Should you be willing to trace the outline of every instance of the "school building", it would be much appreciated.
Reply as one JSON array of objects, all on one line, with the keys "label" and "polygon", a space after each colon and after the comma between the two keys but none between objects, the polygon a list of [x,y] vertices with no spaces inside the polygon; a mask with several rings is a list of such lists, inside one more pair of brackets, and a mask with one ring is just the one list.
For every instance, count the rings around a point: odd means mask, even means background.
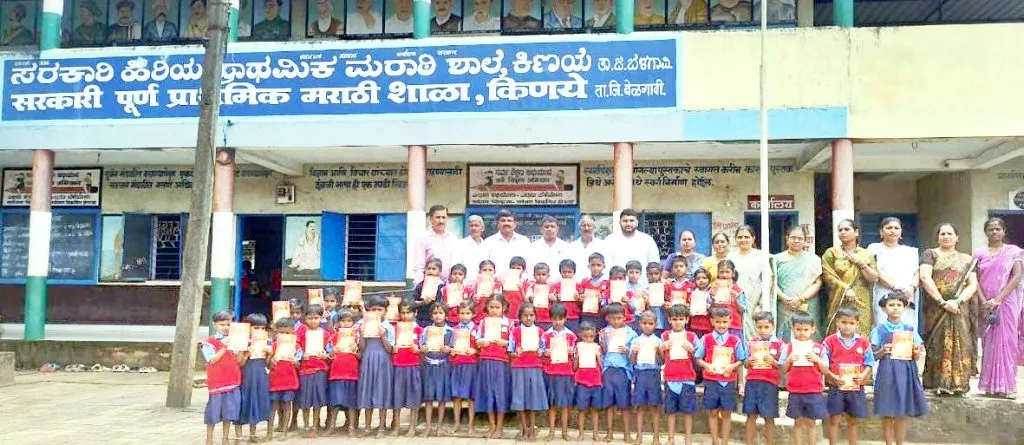
[{"label": "school building", "polygon": [[[609,234],[615,212],[631,207],[643,211],[642,226],[668,254],[684,228],[697,232],[699,250],[709,253],[711,233],[757,223],[760,37],[748,1],[716,0],[689,2],[684,15],[674,0],[625,2],[576,1],[565,22],[564,4],[537,0],[411,2],[411,13],[402,1],[270,2],[234,2],[217,133],[209,307],[249,311],[269,303],[243,294],[239,279],[246,273],[276,298],[303,295],[306,288],[356,279],[378,287],[401,287],[410,277],[409,247],[426,228],[425,210],[434,203],[449,207],[452,232],[463,234],[466,215],[482,215],[491,234],[496,210],[508,207],[519,216],[520,232],[539,237],[538,220],[548,213],[563,222],[561,237],[572,239],[581,213],[595,215]],[[3,168],[0,253],[0,320],[5,340],[172,341],[196,141],[203,46],[186,33],[205,28],[195,2],[171,1],[0,0],[10,46],[0,47],[0,164]],[[771,232],[766,243],[774,253],[782,248],[781,228],[798,223],[812,231],[818,253],[831,244],[832,221],[858,217],[865,244],[877,238],[877,222],[890,214],[903,219],[908,244],[931,246],[938,221],[957,223],[963,250],[983,246],[982,221],[992,215],[1005,216],[1016,244],[1024,237],[1024,55],[1014,47],[1024,32],[1024,5],[1017,1],[913,2],[894,0],[771,1],[765,58],[765,99],[769,114]],[[614,27],[594,25],[610,13],[618,17]],[[15,26],[20,16],[32,39]]]}]

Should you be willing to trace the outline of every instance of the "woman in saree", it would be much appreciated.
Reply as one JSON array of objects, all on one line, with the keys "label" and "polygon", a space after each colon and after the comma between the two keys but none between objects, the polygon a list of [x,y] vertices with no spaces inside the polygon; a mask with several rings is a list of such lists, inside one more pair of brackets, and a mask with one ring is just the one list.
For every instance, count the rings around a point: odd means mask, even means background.
[{"label": "woman in saree", "polygon": [[951,223],[941,223],[937,231],[938,248],[923,251],[920,267],[920,280],[926,297],[922,303],[924,316],[924,337],[926,353],[922,382],[926,389],[934,389],[938,395],[951,395],[962,396],[970,390],[970,376],[973,366],[974,338],[971,333],[969,304],[977,289],[977,282],[972,256],[956,251],[958,236],[956,228]]},{"label": "woman in saree", "polygon": [[920,306],[917,296],[917,289],[919,285],[919,262],[920,256],[917,248],[912,247],[901,244],[902,234],[902,223],[898,218],[890,216],[882,219],[879,228],[881,242],[871,244],[866,248],[876,257],[878,280],[873,287],[873,297],[872,302],[875,324],[882,324],[887,318],[885,310],[877,304],[884,296],[896,291],[901,291],[911,302],[915,304],[915,308],[905,308],[902,318],[903,323],[914,327],[915,331],[919,332],[918,310]]},{"label": "woman in saree", "polygon": [[989,397],[1012,397],[1016,390],[1017,361],[1021,358],[1021,348],[1024,344],[1020,337],[1021,307],[1024,294],[1021,285],[1024,262],[1024,250],[1017,246],[1005,244],[1006,224],[1001,218],[990,218],[983,226],[988,242],[988,247],[975,250],[974,257],[978,262],[977,269],[980,285],[978,290],[983,304],[983,313],[989,321],[979,320],[982,327],[982,354],[984,358],[981,364],[979,388]]},{"label": "woman in saree", "polygon": [[780,340],[790,342],[792,330],[791,319],[796,312],[806,312],[818,319],[819,309],[817,296],[821,286],[821,259],[814,254],[804,250],[807,234],[801,226],[793,226],[786,231],[787,250],[773,256],[773,274],[775,278],[775,291],[777,299],[777,334]]},{"label": "woman in saree", "polygon": [[717,270],[718,264],[728,258],[731,240],[727,234],[723,232],[719,232],[712,236],[712,255],[703,259],[701,266],[708,271],[713,280],[717,276]]},{"label": "woman in saree", "polygon": [[736,230],[735,235],[737,250],[730,252],[727,257],[735,264],[739,279],[737,283],[742,290],[747,299],[743,314],[744,337],[749,339],[756,331],[753,315],[761,310],[771,312],[774,316],[776,311],[774,300],[769,304],[761,299],[769,296],[762,296],[762,281],[771,279],[767,252],[754,248],[755,240],[753,228],[744,224]]},{"label": "woman in saree", "polygon": [[840,246],[828,248],[822,257],[822,278],[828,289],[828,296],[825,326],[820,335],[827,337],[837,328],[834,324],[835,315],[841,306],[851,306],[857,308],[861,315],[856,333],[867,339],[873,326],[871,305],[872,299],[871,287],[878,279],[875,256],[868,250],[859,246],[859,226],[851,219],[844,219],[838,223],[837,230]]}]

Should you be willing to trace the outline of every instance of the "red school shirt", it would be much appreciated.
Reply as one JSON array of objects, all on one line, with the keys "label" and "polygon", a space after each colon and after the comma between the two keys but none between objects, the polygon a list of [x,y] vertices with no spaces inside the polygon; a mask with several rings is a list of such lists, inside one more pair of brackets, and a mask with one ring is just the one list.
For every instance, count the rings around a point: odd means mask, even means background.
[{"label": "red school shirt", "polygon": [[[561,291],[561,279],[550,286],[550,291],[557,301],[561,303],[566,310],[566,318],[569,320],[576,320],[580,319],[581,313],[580,303],[576,300],[570,301],[561,301],[560,295]],[[582,291],[582,284],[578,282],[576,284],[575,294],[580,294]]]},{"label": "red school shirt", "polygon": [[544,373],[548,375],[565,376],[574,376],[574,371],[572,362],[576,344],[578,340],[577,336],[565,326],[561,331],[557,331],[551,328],[546,331],[541,338],[541,342],[545,351],[551,351],[551,342],[553,338],[561,337],[565,339],[569,357],[567,362],[555,364],[551,362],[551,356],[544,357],[543,362]]},{"label": "red school shirt", "polygon": [[[475,326],[473,322],[469,322],[467,323],[459,323],[452,327],[453,331],[452,342],[453,348],[460,333],[467,333],[461,335],[469,335],[469,340],[470,348],[476,350],[477,348],[475,334]],[[478,360],[477,354],[453,354],[451,361],[452,366],[453,365],[477,364]]]},{"label": "red school shirt", "polygon": [[[483,297],[479,296],[478,283],[476,283],[470,287],[470,292],[473,296],[475,300],[475,306],[476,310],[473,321],[479,324],[482,319],[487,316],[486,311],[486,303],[490,298],[490,296]],[[493,281],[491,296],[502,293],[501,285],[496,281]]]},{"label": "red school shirt", "polygon": [[[449,304],[449,286],[456,283],[450,283],[442,288],[442,297],[444,302],[448,307],[448,314],[445,321],[449,324],[453,326],[459,323],[459,305],[453,305]],[[472,287],[461,283],[463,287],[462,301],[472,300],[472,292],[471,294]]]},{"label": "red school shirt", "polygon": [[589,292],[596,292],[598,296],[599,305],[597,313],[589,312],[581,312],[581,315],[590,316],[600,316],[601,307],[601,303],[607,301],[609,290],[609,280],[601,280],[595,283],[589,277],[580,283],[580,295],[585,299],[585,295]]},{"label": "red school shirt", "polygon": [[[319,372],[325,372],[329,370],[328,362],[324,359],[320,358],[306,357],[304,354],[299,368],[299,375],[310,375]],[[311,333],[318,333],[323,336],[323,344],[325,352],[332,336],[329,331],[325,329],[319,328],[315,331],[311,331],[304,324],[296,331],[297,341],[297,347],[304,351],[307,337]]]},{"label": "red school shirt", "polygon": [[[713,329],[709,315],[705,314],[706,315],[692,315],[689,321],[689,325],[691,330],[703,333],[710,333]],[[694,285],[687,296],[686,299],[687,305],[691,304],[691,300],[693,296],[693,292],[700,290]],[[707,293],[709,299],[711,294],[710,285],[709,288],[702,291]]]},{"label": "red school shirt", "polygon": [[511,364],[511,368],[542,368],[543,366],[540,355],[541,343],[541,339],[544,333],[542,329],[535,325],[527,327],[520,324],[512,329],[511,336],[513,342],[518,349],[522,346],[522,332],[525,330],[536,330],[538,342],[538,351],[525,351],[517,357],[512,359]]},{"label": "red school shirt", "polygon": [[[780,381],[780,372],[777,366],[770,369],[763,369],[749,368],[747,380],[767,382],[777,386]],[[753,355],[753,342],[768,342],[768,352],[778,363],[784,344],[785,343],[773,336],[767,338],[755,337],[747,343],[747,350],[749,355]]]},{"label": "red school shirt", "polygon": [[673,281],[666,283],[666,291],[665,302],[671,306],[672,302],[676,299],[674,294],[678,294],[679,298],[688,306],[690,302],[690,294],[696,287],[690,280],[677,281]]},{"label": "red school shirt", "polygon": [[[549,297],[548,302],[548,307],[538,308],[535,303],[534,303],[535,321],[537,323],[551,323],[550,314],[550,305],[554,302],[549,299],[553,295],[551,285],[548,285],[549,289],[548,293]],[[531,280],[525,286],[525,295],[530,302],[534,302],[534,288],[539,284]],[[539,283],[543,285],[548,283]]]},{"label": "red school shirt", "polygon": [[[696,380],[696,373],[693,356],[688,353],[688,358],[671,360],[671,350],[663,350],[664,372],[664,378],[665,382],[692,382]],[[695,333],[687,331],[683,331],[691,345],[696,346],[699,339]],[[662,333],[661,337],[664,342],[670,340],[673,331],[667,330]]]},{"label": "red school shirt", "polygon": [[[822,393],[824,390],[823,375],[816,364],[811,366],[791,366],[787,375],[787,391],[796,394],[801,394]],[[812,353],[821,356],[824,350],[824,346],[819,343],[814,343],[812,347]],[[791,344],[786,345],[787,351],[787,357],[791,349]]]},{"label": "red school shirt", "polygon": [[823,345],[829,353],[829,367],[831,372],[841,376],[841,369],[842,365],[857,365],[864,366],[866,353],[871,346],[867,339],[856,334],[853,343],[849,349],[844,345],[838,333],[829,336],[823,341]]},{"label": "red school shirt", "polygon": [[[601,367],[600,364],[596,367],[592,368],[577,368],[574,375],[574,381],[577,385],[590,388],[603,386]],[[600,357],[600,349],[598,349],[598,354]],[[573,355],[578,355],[578,350],[577,352]]]},{"label": "red school shirt", "polygon": [[712,307],[728,307],[731,313],[731,322],[730,329],[743,330],[743,319],[739,309],[738,299],[740,294],[742,293],[742,289],[737,284],[733,283],[730,289],[730,295],[731,299],[728,304],[720,304],[714,303],[714,296],[719,287],[716,284],[712,284],[710,288],[710,296],[712,300]]},{"label": "red school shirt", "polygon": [[[291,361],[277,361],[269,373],[269,382],[270,392],[298,391],[299,387],[298,373],[295,362]],[[274,357],[277,347],[276,341],[272,346],[272,351],[270,357]]]},{"label": "red school shirt", "polygon": [[[712,362],[716,348],[732,348],[732,355],[730,363],[736,363],[736,350],[742,340],[737,336],[733,334],[728,334],[724,343],[719,345],[712,334],[705,334],[701,340],[705,352],[703,360],[708,363]],[[722,374],[715,373],[706,368],[703,373],[704,379],[719,382],[735,382],[737,379],[738,372],[734,371],[727,377]]]},{"label": "red school shirt", "polygon": [[[206,363],[207,377],[207,383],[209,394],[213,395],[232,391],[240,387],[242,378],[241,371],[234,353],[229,350],[215,363]],[[213,347],[215,352],[219,352],[226,349],[226,345],[214,336],[210,336],[202,342]]]},{"label": "red school shirt", "polygon": [[[507,346],[499,346],[495,344],[491,344],[480,349],[479,356],[480,359],[494,360],[508,363],[510,360],[509,355],[507,350]],[[511,330],[511,323],[507,317],[501,317],[501,322],[500,327],[501,331],[500,336],[501,340],[509,341]],[[486,320],[482,320],[475,328],[474,333],[478,343],[486,338]]]},{"label": "red school shirt", "polygon": [[[392,363],[393,367],[413,367],[421,365],[421,356],[415,352],[412,347],[406,347],[400,348],[397,346],[399,337],[404,331],[401,321],[393,324],[395,331],[395,342]],[[418,345],[424,329],[414,322],[406,322],[411,324],[412,334],[412,345]],[[405,329],[410,329],[410,327],[405,327]]]},{"label": "red school shirt", "polygon": [[507,303],[506,315],[513,323],[518,322],[518,317],[519,311],[525,299],[526,287],[529,281],[523,280],[519,284],[519,289],[515,290],[509,289],[503,283],[499,284],[502,290],[502,294]]}]

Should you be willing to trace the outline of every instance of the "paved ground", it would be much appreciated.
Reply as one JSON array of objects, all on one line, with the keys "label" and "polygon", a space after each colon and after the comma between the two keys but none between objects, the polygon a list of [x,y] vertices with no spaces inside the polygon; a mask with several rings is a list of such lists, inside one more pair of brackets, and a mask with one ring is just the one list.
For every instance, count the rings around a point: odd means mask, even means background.
[{"label": "paved ground", "polygon": [[[207,397],[205,388],[194,390],[191,408],[183,410],[165,408],[164,401],[168,374],[70,373],[43,374],[36,372],[23,372],[18,374],[14,385],[0,388],[0,444],[49,444],[60,443],[161,445],[166,444],[199,444],[205,441],[205,431],[202,421],[202,413]],[[323,444],[348,444],[367,443],[367,440],[328,437],[315,439],[290,439],[284,443],[313,442]],[[475,445],[482,439],[462,438],[431,439],[431,441],[444,441],[448,445]],[[409,442],[405,437],[390,437],[369,442],[384,445],[396,445]],[[708,436],[697,436],[696,444],[710,444]],[[507,429],[505,437],[512,438],[515,432]],[[649,436],[644,443],[651,444]],[[871,445],[878,442],[861,442]]]}]

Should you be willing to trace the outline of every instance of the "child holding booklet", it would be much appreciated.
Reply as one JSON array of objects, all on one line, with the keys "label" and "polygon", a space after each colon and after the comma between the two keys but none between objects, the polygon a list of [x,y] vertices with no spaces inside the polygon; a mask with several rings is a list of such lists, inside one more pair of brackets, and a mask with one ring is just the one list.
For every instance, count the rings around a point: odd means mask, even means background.
[{"label": "child holding booklet", "polygon": [[823,345],[814,342],[813,337],[815,330],[814,319],[808,313],[796,312],[791,319],[793,338],[785,348],[780,360],[783,364],[781,371],[787,373],[786,389],[790,393],[786,412],[787,416],[795,419],[795,428],[792,441],[797,445],[805,444],[812,445],[816,443],[814,431],[815,420],[825,420],[827,413],[824,395],[823,375],[829,372],[828,358]]},{"label": "child holding booklet", "polygon": [[631,383],[633,379],[633,371],[628,346],[637,336],[635,331],[624,324],[624,309],[621,303],[612,303],[604,308],[605,317],[608,322],[608,326],[601,330],[601,345],[605,352],[602,361],[602,379],[604,383],[602,398],[603,404],[606,408],[607,428],[606,442],[613,439],[614,418],[618,411],[622,411],[625,441],[629,442],[632,438],[630,426],[631,396]]},{"label": "child holding booklet", "polygon": [[858,420],[869,417],[866,396],[863,387],[870,379],[875,360],[870,342],[856,333],[859,323],[859,310],[851,306],[840,306],[837,311],[835,321],[839,328],[839,332],[828,337],[823,342],[830,364],[827,381],[828,385],[827,409],[829,414],[828,437],[830,445],[838,444],[839,426],[844,414],[847,419],[847,432],[849,445],[856,445]]},{"label": "child holding booklet", "polygon": [[[629,308],[633,314],[637,314],[646,310],[652,310],[648,308],[648,298],[647,294],[648,286],[640,281],[643,271],[642,265],[637,261],[628,261],[625,267],[626,273],[626,292],[629,303]],[[638,331],[640,328],[638,319],[635,316],[629,326]],[[658,331],[656,326],[656,333]]]},{"label": "child holding booklet", "polygon": [[298,407],[302,410],[304,427],[308,438],[315,437],[320,427],[320,408],[328,406],[327,395],[327,374],[328,368],[327,359],[332,349],[330,342],[331,334],[320,326],[323,308],[314,303],[307,308],[305,316],[305,323],[297,332],[297,346],[302,351],[302,355],[299,369],[299,378],[300,384],[298,402]]},{"label": "child holding booklet", "polygon": [[710,311],[711,322],[714,330],[702,337],[694,352],[694,357],[697,361],[698,366],[702,368],[705,385],[703,405],[709,416],[709,427],[712,438],[712,445],[728,444],[731,426],[731,413],[736,410],[737,400],[737,370],[747,357],[745,342],[731,331],[732,321],[732,311],[725,307],[712,307]]},{"label": "child holding booklet", "polygon": [[591,322],[581,322],[580,327],[580,339],[576,346],[576,351],[574,355],[576,370],[574,374],[575,390],[575,404],[578,411],[578,423],[579,433],[577,439],[582,441],[588,416],[592,425],[592,437],[594,441],[598,440],[599,421],[598,413],[603,407],[603,399],[601,347],[595,342],[596,334],[596,327]]},{"label": "child holding booklet", "polygon": [[[642,285],[644,292],[644,309],[654,312],[657,318],[656,332],[662,332],[670,327],[667,316],[666,300],[667,288],[660,262],[655,261],[647,263],[646,268],[647,283]],[[627,274],[629,273],[628,264],[627,265]]]},{"label": "child holding booklet", "polygon": [[759,416],[764,419],[765,424],[764,435],[767,445],[774,445],[775,420],[778,416],[779,404],[778,388],[781,379],[778,366],[784,344],[775,335],[774,316],[769,312],[762,311],[754,315],[756,333],[748,343],[747,349],[749,356],[745,364],[748,371],[744,394],[742,410],[747,417],[745,428],[745,440],[748,445],[754,445],[756,441],[756,421]]},{"label": "child holding booklet", "polygon": [[518,320],[519,309],[525,300],[525,296],[524,289],[527,282],[527,278],[525,272],[526,266],[526,262],[524,258],[519,256],[515,256],[510,259],[509,268],[501,279],[500,283],[502,296],[506,302],[507,306],[506,315],[515,324]]},{"label": "child holding booklet", "polygon": [[695,333],[686,331],[685,327],[689,321],[689,312],[685,305],[673,305],[668,311],[671,329],[662,333],[665,389],[664,394],[664,411],[668,418],[668,445],[675,445],[676,414],[682,414],[684,423],[684,443],[688,445],[692,444],[692,414],[697,412],[696,381],[697,376],[693,361],[693,357],[699,338]]},{"label": "child holding booklet", "polygon": [[443,296],[444,285],[441,280],[442,263],[440,259],[432,258],[426,262],[425,267],[423,280],[415,286],[411,297],[408,301],[410,308],[415,314],[415,322],[422,327],[428,326],[432,324],[431,310],[434,303],[438,302]]},{"label": "child holding booklet", "polygon": [[415,315],[409,303],[404,301],[399,304],[400,321],[395,324],[395,335],[392,362],[394,368],[393,409],[393,413],[390,428],[391,434],[396,434],[399,427],[399,419],[403,408],[410,410],[410,425],[406,434],[408,438],[415,436],[419,408],[422,404],[422,381],[421,360],[418,343],[424,329],[415,322]]},{"label": "child holding booklet", "polygon": [[333,331],[337,322],[337,318],[339,311],[339,292],[337,288],[333,287],[328,287],[324,289],[324,315],[321,321],[321,328]]},{"label": "child holding booklet", "polygon": [[[269,420],[271,407],[267,369],[267,355],[270,349],[270,344],[267,333],[267,318],[261,314],[251,314],[245,319],[249,325],[251,342],[248,350],[243,355],[245,360],[242,372],[241,407],[238,425],[249,425],[250,442],[256,441],[256,428],[258,423]],[[272,426],[268,424],[268,433]]]},{"label": "child holding booklet", "polygon": [[546,439],[551,441],[554,437],[557,413],[561,411],[561,431],[563,440],[569,441],[567,429],[569,408],[573,406],[574,396],[573,366],[572,353],[575,349],[577,338],[575,334],[566,327],[566,308],[560,303],[556,302],[551,304],[550,313],[553,326],[545,332],[541,340],[544,359],[543,367],[548,406],[548,418],[549,432]]},{"label": "child holding booklet", "polygon": [[534,266],[534,278],[526,286],[526,300],[533,304],[536,317],[535,324],[545,331],[552,326],[550,311],[550,307],[554,298],[548,280],[550,271],[549,266],[545,263],[541,262]]},{"label": "child holding booklet", "polygon": [[625,268],[618,266],[614,266],[609,270],[608,292],[606,298],[601,305],[607,305],[611,303],[619,303],[623,306],[624,312],[624,323],[632,328],[634,325],[634,312],[630,294],[627,289],[628,289],[626,278],[627,272]]},{"label": "child holding booklet", "polygon": [[575,262],[569,259],[564,259],[559,264],[559,272],[561,279],[553,284],[550,289],[553,298],[560,302],[565,309],[567,318],[566,325],[569,330],[573,332],[578,332],[580,327],[580,321],[581,313],[580,309],[579,296],[582,291],[582,285],[576,282],[574,276],[576,272],[576,266]]},{"label": "child holding booklet", "polygon": [[485,438],[500,439],[503,429],[504,417],[509,408],[509,392],[510,380],[508,347],[511,327],[511,323],[504,315],[507,306],[501,295],[492,295],[486,301],[487,316],[475,329],[475,336],[480,349],[480,359],[478,367],[475,409],[488,415],[489,429]]},{"label": "child holding booklet", "polygon": [[878,303],[885,311],[887,319],[873,329],[870,338],[874,354],[879,357],[878,370],[874,387],[874,414],[882,417],[883,434],[887,444],[895,443],[902,444],[906,435],[906,418],[923,416],[928,413],[927,402],[918,371],[917,360],[924,352],[923,341],[910,325],[903,323],[901,318],[905,307],[913,307],[903,292],[894,292],[882,298]]},{"label": "child holding booklet", "polygon": [[304,322],[305,306],[301,300],[297,298],[293,298],[289,300],[290,316],[293,322],[292,330],[298,330],[302,326]]},{"label": "child holding booklet", "polygon": [[634,369],[635,379],[635,386],[632,398],[632,405],[636,410],[637,428],[636,445],[641,444],[643,439],[644,421],[645,410],[650,413],[654,431],[653,444],[660,445],[660,414],[662,402],[661,372],[660,358],[658,352],[662,342],[660,337],[655,333],[656,317],[653,312],[645,311],[638,315],[642,333],[630,342],[630,358]]},{"label": "child holding booklet", "polygon": [[467,433],[471,436],[475,435],[475,412],[474,401],[476,397],[477,363],[477,349],[476,340],[473,334],[475,327],[473,320],[475,313],[475,304],[470,298],[462,302],[458,308],[459,323],[453,327],[453,336],[451,353],[451,386],[454,422],[449,434],[456,434],[460,428],[461,413],[464,406],[468,412]]},{"label": "child holding booklet", "polygon": [[518,317],[521,323],[512,329],[508,349],[512,353],[511,370],[511,396],[510,409],[519,414],[520,432],[515,438],[530,441],[534,439],[536,428],[536,412],[548,410],[548,405],[541,356],[543,346],[540,340],[544,331],[540,328],[534,325],[535,314],[533,305],[527,302],[521,305]]},{"label": "child holding booklet", "polygon": [[[360,377],[357,385],[358,393],[358,408],[366,411],[363,415],[366,427],[365,437],[375,433],[378,437],[383,437],[385,433],[384,427],[387,414],[392,406],[394,371],[392,364],[392,354],[395,337],[394,327],[384,318],[387,302],[383,296],[371,295],[364,300],[365,312],[362,320],[357,326],[360,340],[358,348],[361,353],[359,373]],[[380,420],[378,429],[371,431],[370,424],[375,409]]]},{"label": "child holding booklet", "polygon": [[451,373],[450,356],[453,333],[452,329],[446,325],[447,309],[442,303],[435,303],[431,309],[433,325],[424,328],[419,340],[420,353],[422,354],[422,376],[423,400],[425,404],[426,426],[423,435],[429,438],[432,429],[434,408],[432,402],[436,402],[437,427],[434,433],[437,437],[442,435],[441,426],[444,420],[445,404],[451,400]]},{"label": "child holding booklet", "polygon": [[223,442],[229,443],[229,423],[235,423],[235,437],[241,437],[241,425],[238,424],[241,399],[240,387],[242,375],[240,365],[242,359],[227,348],[226,342],[234,314],[224,309],[214,314],[213,319],[215,334],[208,337],[201,343],[201,352],[206,364],[209,398],[204,415],[204,422],[207,427],[206,444],[212,445],[214,428],[219,422],[222,426]]},{"label": "child holding booklet", "polygon": [[287,431],[293,420],[294,411],[293,406],[298,394],[299,384],[297,367],[302,354],[297,347],[293,327],[293,321],[286,317],[277,320],[274,327],[276,337],[272,344],[269,366],[269,398],[271,402],[271,411],[269,420],[270,428],[266,439],[272,440],[274,430],[273,426],[275,415],[280,417],[278,430],[283,432],[283,438],[287,438]]},{"label": "child holding booklet", "polygon": [[581,322],[588,321],[595,325],[599,332],[607,324],[602,316],[602,301],[606,300],[608,294],[609,282],[603,278],[604,270],[604,258],[602,254],[594,252],[588,259],[588,263],[590,274],[591,275],[580,283],[580,290],[577,299],[581,306],[581,313],[580,318]]},{"label": "child holding booklet", "polygon": [[345,426],[349,437],[354,437],[356,424],[355,420],[358,404],[359,358],[358,344],[360,336],[354,326],[354,314],[347,310],[343,310],[338,313],[337,320],[337,326],[333,342],[334,346],[330,365],[328,390],[330,407],[327,423],[327,435],[331,435],[334,431],[338,415],[341,410],[345,410],[346,416]]},{"label": "child holding booklet", "polygon": [[467,286],[464,281],[467,274],[466,266],[460,264],[456,264],[451,267],[449,275],[449,283],[445,285],[442,291],[442,299],[449,311],[446,320],[449,326],[456,327],[459,323],[459,309],[464,301],[472,301],[472,297],[468,292]]},{"label": "child holding booklet", "polygon": [[480,263],[478,274],[474,283],[469,289],[468,293],[473,295],[475,303],[475,313],[473,321],[478,324],[487,316],[486,306],[487,302],[492,296],[501,294],[502,290],[499,283],[495,279],[495,264],[489,260],[485,260]]},{"label": "child holding booklet", "polygon": [[724,260],[718,264],[718,276],[709,289],[713,307],[720,307],[729,308],[731,315],[731,323],[729,327],[729,332],[741,338],[747,338],[743,324],[743,313],[747,305],[747,299],[741,288],[736,283],[739,277],[734,263],[730,260]]},{"label": "child holding booklet", "polygon": [[694,287],[690,293],[689,305],[690,313],[690,330],[694,332],[698,337],[702,337],[713,330],[708,312],[708,308],[711,303],[711,274],[707,269],[701,268],[696,270],[692,276]]}]

